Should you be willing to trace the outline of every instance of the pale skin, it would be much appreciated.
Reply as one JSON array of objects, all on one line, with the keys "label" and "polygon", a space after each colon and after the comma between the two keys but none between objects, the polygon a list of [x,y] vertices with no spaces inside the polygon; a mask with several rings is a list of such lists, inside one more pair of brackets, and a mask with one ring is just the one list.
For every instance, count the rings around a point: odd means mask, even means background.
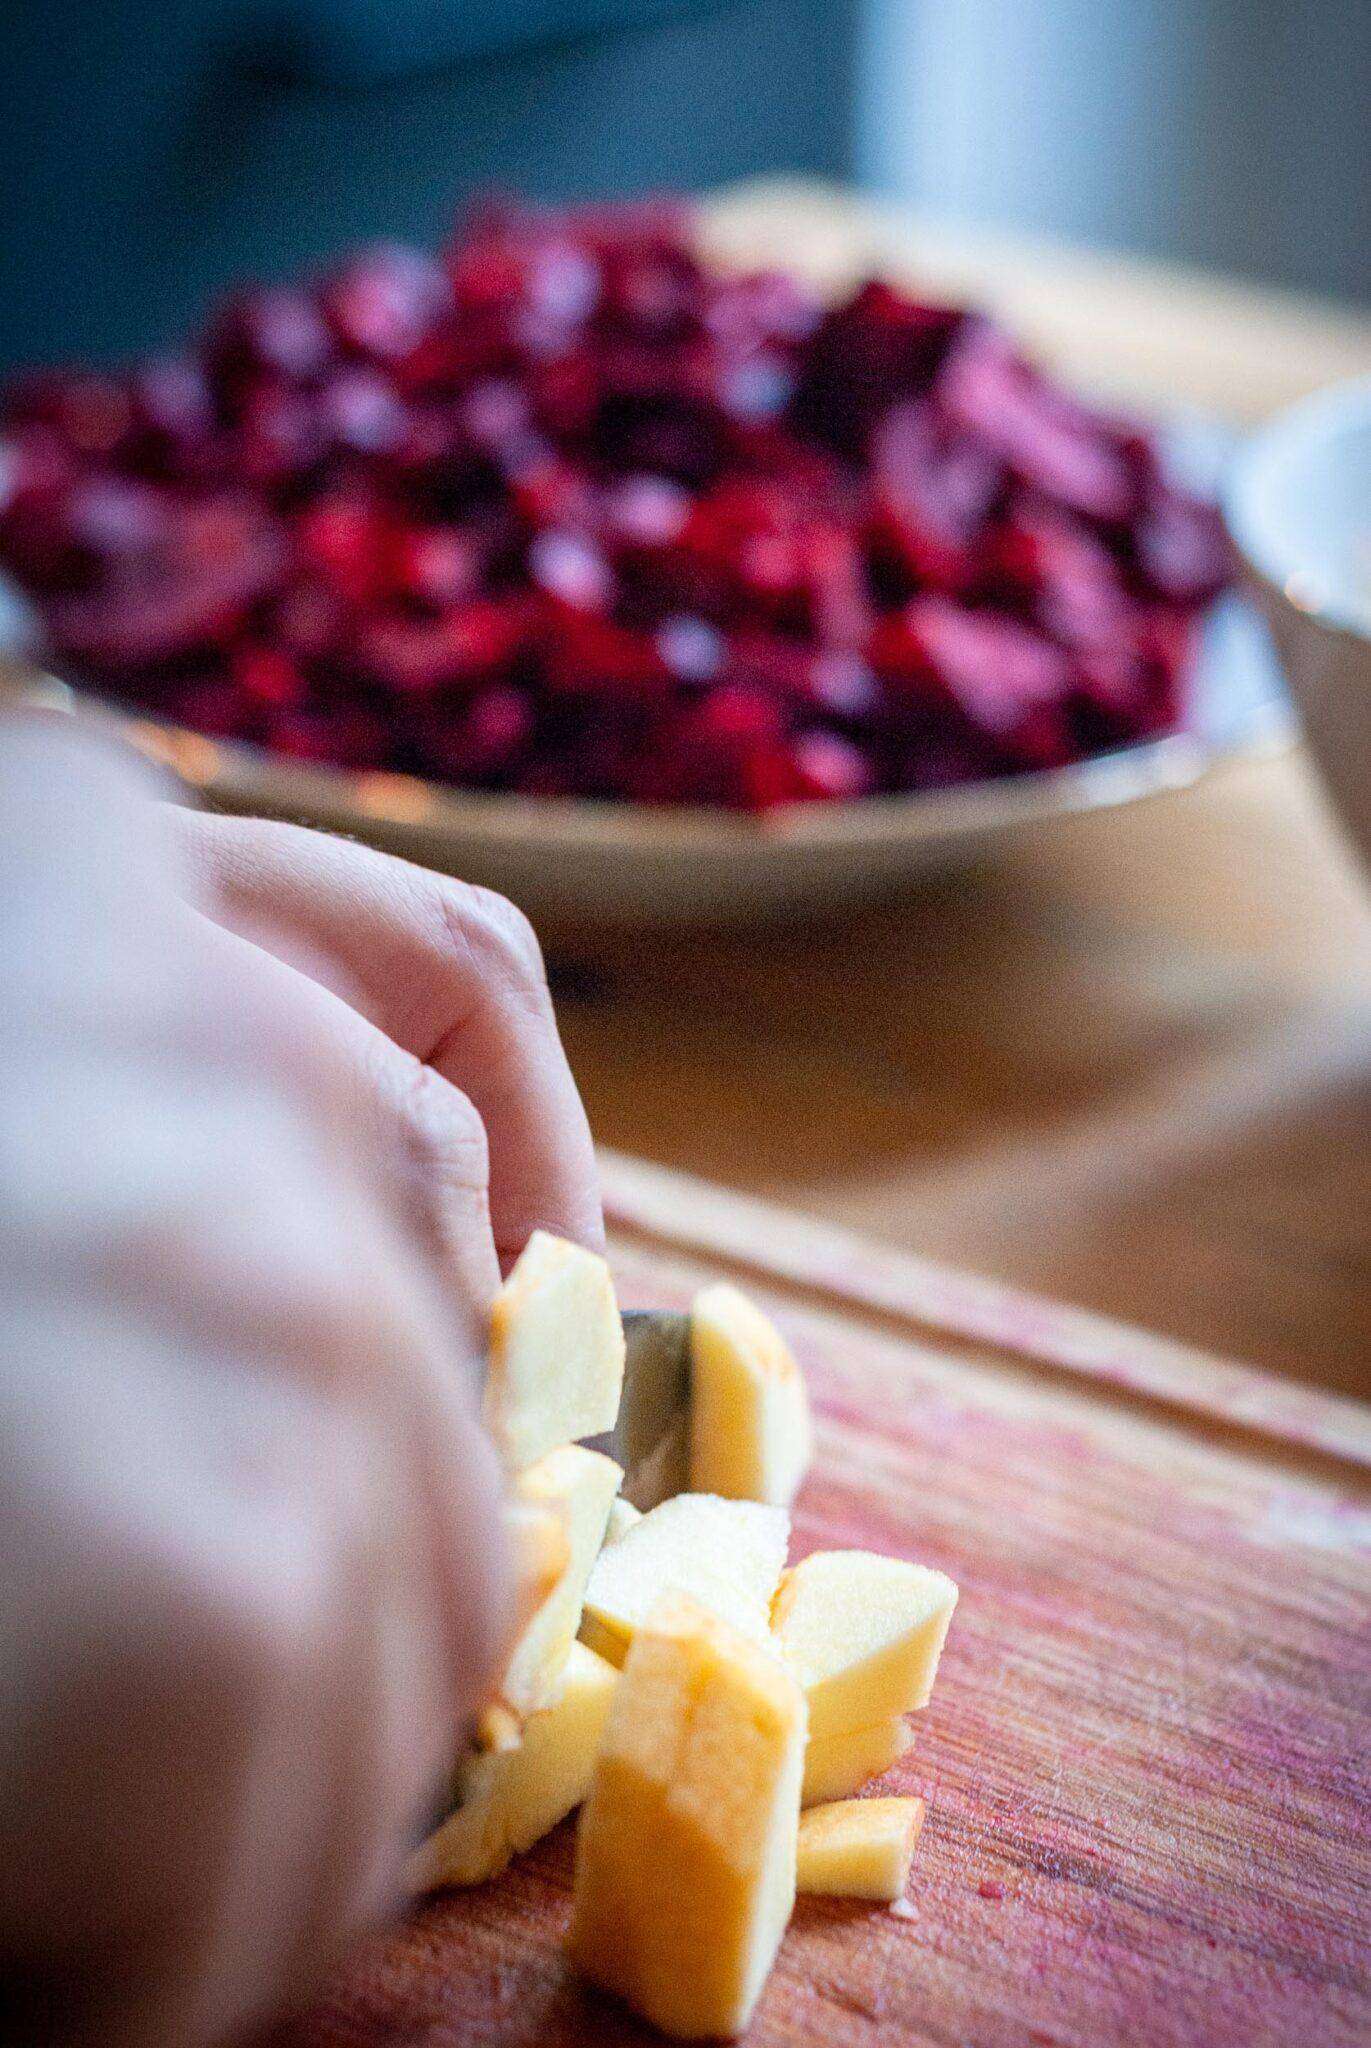
[{"label": "pale skin", "polygon": [[62,2048],[213,2048],[307,1994],[345,1937],[395,1904],[402,1865],[463,1729],[486,1696],[508,1642],[513,1606],[498,1471],[476,1407],[481,1331],[497,1279],[537,1225],[598,1247],[604,1234],[587,1123],[558,1038],[536,942],[510,905],[362,849],[289,827],[206,818],[177,809],[143,768],[62,718],[0,718],[0,1913],[0,2039],[40,2039]]}]

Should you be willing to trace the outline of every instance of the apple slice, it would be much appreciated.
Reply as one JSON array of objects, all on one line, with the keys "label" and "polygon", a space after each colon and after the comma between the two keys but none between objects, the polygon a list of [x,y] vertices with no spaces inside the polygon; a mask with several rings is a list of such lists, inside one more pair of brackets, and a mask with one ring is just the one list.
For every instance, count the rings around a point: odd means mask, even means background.
[{"label": "apple slice", "polygon": [[566,1533],[567,1560],[556,1582],[523,1631],[512,1654],[500,1688],[500,1698],[518,1714],[530,1713],[549,1700],[580,1624],[587,1582],[604,1537],[607,1520],[622,1477],[619,1465],[601,1453],[570,1443],[550,1452],[518,1476],[514,1484],[515,1500],[559,1514]]},{"label": "apple slice", "polygon": [[812,1455],[813,1432],[805,1383],[792,1353],[771,1321],[735,1287],[722,1282],[704,1289],[693,1301],[690,1319],[691,1366],[689,1484],[695,1490],[789,1507],[801,1483]]},{"label": "apple slice", "polygon": [[747,2026],[793,1907],[799,1794],[805,1733],[804,1696],[776,1658],[685,1595],[671,1595],[636,1630],[617,1686],[579,1831],[569,1955],[580,1972],[668,2033],[681,2038],[734,2037]]},{"label": "apple slice", "polygon": [[641,1512],[622,1496],[617,1496],[611,1505],[604,1535],[604,1546],[615,1543],[633,1526],[643,1518]]},{"label": "apple slice", "polygon": [[523,1745],[508,1768],[504,1810],[510,1847],[520,1853],[544,1836],[584,1799],[588,1792],[617,1680],[617,1672],[580,1643],[572,1642],[557,1696],[550,1707],[532,1715],[526,1724]]},{"label": "apple slice", "polygon": [[626,1345],[607,1262],[583,1248],[538,1230],[532,1236],[492,1306],[485,1412],[487,1423],[511,1469],[521,1471],[558,1446],[610,1430],[617,1416]]},{"label": "apple slice", "polygon": [[459,1772],[460,1805],[412,1859],[409,1873],[412,1890],[479,1883],[503,1870],[512,1854],[526,1849],[554,1827],[586,1796],[617,1678],[615,1671],[581,1643],[572,1643],[551,1703],[529,1716],[516,1745],[469,1758]]},{"label": "apple slice", "polygon": [[924,1802],[917,1798],[888,1797],[863,1800],[848,1799],[813,1807],[800,1817],[797,1856],[797,1887],[800,1892],[893,1902],[903,1895],[924,1815]]},{"label": "apple slice", "polygon": [[688,1493],[675,1496],[644,1515],[596,1559],[586,1591],[581,1637],[616,1666],[623,1663],[632,1637],[664,1593],[684,1592],[743,1634],[770,1647],[770,1607],[783,1570],[790,1520],[782,1509],[748,1501],[725,1500],[713,1495]]},{"label": "apple slice", "polygon": [[801,1803],[806,1807],[847,1798],[872,1778],[889,1768],[907,1749],[910,1737],[904,1719],[896,1717],[845,1734],[813,1738],[807,1743]]},{"label": "apple slice", "polygon": [[[498,1793],[499,1773],[493,1768],[488,1779],[480,1780],[449,1816],[410,1857],[404,1874],[409,1891],[420,1894],[448,1887],[467,1887],[480,1884],[499,1874],[507,1866],[512,1854],[504,1828]],[[477,1760],[483,1764],[494,1767],[516,1751],[504,1751]]]},{"label": "apple slice", "polygon": [[550,1505],[520,1497],[516,1490],[504,1502],[504,1526],[513,1561],[515,1628],[520,1630],[545,1602],[565,1570],[571,1554],[564,1512],[559,1504]]},{"label": "apple slice", "polygon": [[772,1608],[772,1624],[783,1654],[806,1692],[812,1736],[822,1738],[844,1734],[924,1706],[928,1699],[957,1596],[957,1586],[942,1573],[901,1560],[863,1551],[816,1552],[785,1573]]},{"label": "apple slice", "polygon": [[523,1718],[501,1700],[495,1700],[486,1706],[477,1717],[472,1733],[472,1748],[479,1754],[508,1751],[518,1747],[523,1737]]}]

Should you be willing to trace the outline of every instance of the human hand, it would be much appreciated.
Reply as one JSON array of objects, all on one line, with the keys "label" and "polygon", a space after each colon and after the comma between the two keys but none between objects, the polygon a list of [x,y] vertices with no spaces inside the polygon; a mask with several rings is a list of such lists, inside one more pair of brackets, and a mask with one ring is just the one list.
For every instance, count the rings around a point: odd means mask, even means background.
[{"label": "human hand", "polygon": [[[417,942],[402,907],[426,901],[410,870],[299,834],[178,819],[128,763],[56,721],[24,720],[0,736],[0,1508],[8,1551],[0,1585],[0,2029],[66,2043],[209,2043],[305,1991],[340,1935],[386,1901],[426,1799],[499,1664],[510,1620],[496,1468],[476,1414],[477,1330],[498,1265],[536,1221],[595,1240],[600,1229],[588,1140],[523,928],[488,899],[442,891],[463,907],[449,972],[446,906]],[[306,849],[322,845],[329,887],[314,891]],[[278,894],[288,930],[263,939]],[[363,916],[347,915],[353,874]]]},{"label": "human hand", "polygon": [[299,967],[302,955],[324,963],[324,973],[307,1000],[350,1071],[357,1115],[365,1121],[401,1118],[409,1135],[429,1230],[441,1257],[483,1304],[537,1227],[601,1249],[603,1222],[590,1130],[557,1031],[538,943],[525,917],[506,899],[354,844],[289,825],[177,811],[171,821],[210,915]]}]

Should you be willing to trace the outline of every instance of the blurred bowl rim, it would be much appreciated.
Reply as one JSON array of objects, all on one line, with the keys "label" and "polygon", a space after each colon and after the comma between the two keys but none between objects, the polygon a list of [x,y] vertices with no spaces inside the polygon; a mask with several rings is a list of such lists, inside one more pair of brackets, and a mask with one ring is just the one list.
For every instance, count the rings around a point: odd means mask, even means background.
[{"label": "blurred bowl rim", "polygon": [[1298,452],[1316,455],[1338,445],[1349,426],[1364,428],[1371,436],[1371,377],[1371,373],[1319,389],[1278,412],[1242,444],[1230,464],[1220,490],[1220,505],[1229,531],[1250,573],[1301,613],[1330,630],[1361,639],[1371,637],[1371,490],[1368,486],[1367,545],[1367,589],[1364,597],[1327,573],[1320,574],[1294,544],[1294,532],[1259,503],[1260,494],[1271,489],[1272,472]]}]

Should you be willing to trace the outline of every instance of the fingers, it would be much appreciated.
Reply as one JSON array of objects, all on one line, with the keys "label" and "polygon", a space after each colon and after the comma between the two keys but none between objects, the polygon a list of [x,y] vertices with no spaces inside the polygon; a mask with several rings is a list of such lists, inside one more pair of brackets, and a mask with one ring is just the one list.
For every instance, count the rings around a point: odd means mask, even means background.
[{"label": "fingers", "polygon": [[177,812],[171,822],[216,915],[240,930],[277,929],[339,964],[355,988],[355,1004],[377,1029],[468,1096],[484,1125],[490,1148],[490,1212],[500,1264],[506,1267],[540,1226],[599,1249],[604,1241],[596,1165],[587,1120],[559,1038],[537,941],[523,916],[502,898],[357,846],[295,827]]},{"label": "fingers", "polygon": [[[497,1462],[476,1410],[479,1316],[497,1279],[481,1119],[464,1093],[323,983],[186,907],[139,778],[64,724],[0,753],[0,1142],[14,1169],[0,1260],[0,1473],[9,1545],[0,1587],[0,1638],[15,1644],[13,1701],[0,1701],[0,1737],[25,1743],[0,1820],[16,1852],[0,1872],[0,1925],[41,1982],[80,1988],[67,2040],[218,2039],[269,2000],[304,1989],[338,1935],[373,1911],[398,1872],[430,1778],[487,1692],[505,1651],[510,1608]],[[460,1281],[446,1298],[416,1244],[416,1227]],[[453,1321],[451,1293],[471,1305],[469,1330]]]},{"label": "fingers", "polygon": [[146,799],[166,792],[151,770],[128,750],[63,713],[0,711],[0,1007],[0,1014],[26,1004],[52,1028],[69,1024],[67,993],[75,984],[122,986],[136,957],[142,974],[156,970],[145,936],[149,911],[170,897],[170,865],[149,824],[156,808]]},{"label": "fingers", "polygon": [[[208,1314],[223,1301],[241,1332],[252,1303],[230,1294],[234,1273],[251,1273],[258,1311],[267,1325],[288,1310],[304,1355],[323,1362],[370,1345],[375,1371],[395,1374],[387,1358],[408,1312],[411,1339],[400,1355],[395,1392],[404,1412],[388,1427],[409,1450],[413,1516],[441,1599],[454,1697],[462,1712],[474,1708],[506,1645],[507,1595],[498,1465],[476,1413],[489,1310],[499,1277],[487,1197],[487,1147],[476,1109],[452,1084],[394,1043],[340,997],[247,940],[192,914],[187,938],[210,981],[232,988],[236,1005],[255,1008],[274,1059],[291,1069],[315,1110],[329,1147],[317,1167],[307,1160],[298,1205],[306,1213],[317,1198],[307,1176],[338,1168],[323,1190],[331,1226],[314,1221],[314,1250],[281,1225],[282,1194],[290,1181],[279,1160],[260,1198],[224,1208],[210,1244],[198,1241],[195,1267],[181,1287]],[[384,1259],[349,1273],[341,1302],[338,1293],[346,1245],[376,1237],[376,1222],[348,1214],[358,1171],[374,1180],[400,1228]],[[431,1301],[438,1314],[417,1325],[395,1276],[411,1270],[405,1241],[418,1239],[444,1284]],[[205,1272],[206,1258],[219,1263],[221,1276]]]},{"label": "fingers", "polygon": [[[196,915],[193,944],[233,985],[236,1001],[252,1000],[271,1012],[280,1057],[293,1069],[296,1085],[310,1096],[337,1142],[379,1174],[384,1197],[430,1258],[448,1296],[462,1317],[461,1341],[474,1358],[483,1351],[486,1317],[500,1277],[489,1207],[489,1156],[484,1126],[473,1104],[455,1085],[392,1040],[339,995],[245,938]],[[270,1245],[260,1247],[259,1268],[271,1270]]]}]

